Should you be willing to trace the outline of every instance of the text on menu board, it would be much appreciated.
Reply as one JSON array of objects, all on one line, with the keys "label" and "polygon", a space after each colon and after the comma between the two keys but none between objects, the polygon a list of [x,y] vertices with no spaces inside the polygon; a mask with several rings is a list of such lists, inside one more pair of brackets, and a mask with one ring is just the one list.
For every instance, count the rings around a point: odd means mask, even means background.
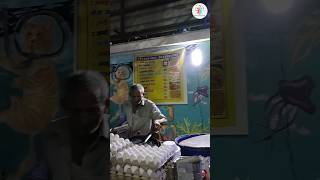
[{"label": "text on menu board", "polygon": [[186,93],[186,85],[184,72],[185,54],[185,48],[175,50],[143,54],[136,55],[134,59],[134,82],[139,83],[143,85],[145,89],[145,96],[149,99],[153,101],[158,104],[186,104],[187,100]]}]

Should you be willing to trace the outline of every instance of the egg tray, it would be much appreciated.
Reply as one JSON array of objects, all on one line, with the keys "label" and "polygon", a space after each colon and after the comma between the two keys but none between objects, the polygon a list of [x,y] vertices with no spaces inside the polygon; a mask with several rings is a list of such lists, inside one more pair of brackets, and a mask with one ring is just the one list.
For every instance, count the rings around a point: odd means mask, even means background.
[{"label": "egg tray", "polygon": [[159,147],[155,146],[145,145],[133,145],[132,142],[127,139],[120,138],[119,135],[115,135],[111,133],[110,136],[111,143],[110,146],[110,152],[111,162],[115,162],[118,164],[128,164],[134,166],[142,167],[146,169],[151,169],[156,170],[163,166],[165,162],[167,162],[170,157],[178,150],[180,150],[178,146],[176,146],[174,142],[168,143],[163,143],[163,145]]},{"label": "egg tray", "polygon": [[152,169],[145,170],[145,169],[128,165],[123,166],[115,165],[119,167],[115,168],[113,167],[111,170],[111,180],[131,179],[144,179],[161,180],[165,180],[166,178],[165,166],[155,171],[151,170]]},{"label": "egg tray", "polygon": [[120,138],[118,134],[114,135],[113,133],[110,133],[110,150],[111,156],[115,156],[116,153],[121,151],[125,149],[126,148],[133,146],[133,143],[128,139]]},{"label": "egg tray", "polygon": [[149,172],[144,169],[145,168],[137,167],[143,169],[147,173],[143,174],[140,171],[138,175],[137,172],[132,172],[136,170],[132,169],[130,169],[128,163],[126,168],[125,166],[127,165],[115,164],[112,164],[110,172],[111,173],[111,177],[115,177],[114,178],[110,178],[115,180],[122,179],[147,179],[162,180],[167,179],[166,177],[170,175],[170,171],[168,175],[168,170],[171,162],[174,162],[177,158],[181,156],[181,154],[180,147],[169,159],[165,164],[158,169],[154,170],[151,170],[150,168]]}]

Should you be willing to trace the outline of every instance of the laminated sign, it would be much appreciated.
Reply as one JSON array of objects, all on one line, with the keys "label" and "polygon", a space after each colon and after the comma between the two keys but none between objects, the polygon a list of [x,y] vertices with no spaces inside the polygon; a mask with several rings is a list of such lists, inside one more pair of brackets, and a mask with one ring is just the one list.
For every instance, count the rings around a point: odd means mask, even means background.
[{"label": "laminated sign", "polygon": [[143,85],[145,89],[145,97],[152,100],[157,104],[187,104],[186,87],[184,64],[185,64],[185,49],[183,48],[181,49],[151,53],[135,55],[134,60],[134,83],[139,83]]}]

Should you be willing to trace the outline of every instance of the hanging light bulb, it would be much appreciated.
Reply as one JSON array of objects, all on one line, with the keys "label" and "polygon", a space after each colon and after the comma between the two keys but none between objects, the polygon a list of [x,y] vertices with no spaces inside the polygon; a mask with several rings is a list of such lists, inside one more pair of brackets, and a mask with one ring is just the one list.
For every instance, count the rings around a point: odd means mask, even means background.
[{"label": "hanging light bulb", "polygon": [[191,56],[192,62],[193,65],[198,66],[202,64],[202,61],[203,59],[201,50],[198,48],[197,48],[192,52]]}]

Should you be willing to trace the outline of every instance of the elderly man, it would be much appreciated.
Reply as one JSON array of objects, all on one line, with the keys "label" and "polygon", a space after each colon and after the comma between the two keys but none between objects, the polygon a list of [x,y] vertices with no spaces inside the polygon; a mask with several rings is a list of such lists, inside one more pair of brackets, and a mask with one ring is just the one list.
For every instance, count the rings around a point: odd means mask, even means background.
[{"label": "elderly man", "polygon": [[154,102],[145,98],[144,97],[144,87],[140,84],[134,84],[130,90],[130,100],[126,101],[122,106],[123,113],[125,114],[127,122],[128,123],[124,124],[128,126],[128,132],[127,136],[131,139],[137,137],[143,139],[154,132],[158,132],[162,124],[166,124],[166,118],[161,112]]},{"label": "elderly man", "polygon": [[109,155],[108,151],[109,147],[109,131],[107,125],[107,120],[105,114],[107,113],[109,100],[108,92],[109,88],[107,83],[99,73],[88,71],[74,73],[67,81],[65,88],[64,96],[62,100],[62,106],[64,109],[66,117],[62,119],[53,122],[43,134],[41,144],[38,152],[38,165],[31,174],[29,179],[38,179],[39,177],[57,180],[80,180],[84,179],[97,180],[107,179],[108,175]]}]

